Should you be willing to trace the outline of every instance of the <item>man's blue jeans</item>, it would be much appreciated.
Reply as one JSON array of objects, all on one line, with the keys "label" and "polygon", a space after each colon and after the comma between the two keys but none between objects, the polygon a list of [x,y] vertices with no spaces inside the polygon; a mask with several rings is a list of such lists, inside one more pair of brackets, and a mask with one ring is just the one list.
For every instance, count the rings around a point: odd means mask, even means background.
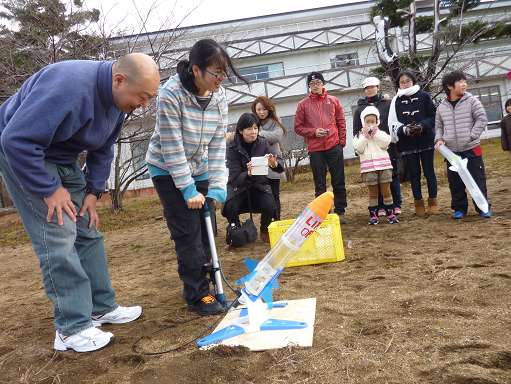
[{"label": "man's blue jeans", "polygon": [[[107,264],[103,235],[93,227],[89,229],[89,216],[87,212],[82,217],[78,216],[75,224],[64,211],[63,213],[64,225],[59,227],[56,211],[53,215],[51,222],[46,221],[48,207],[42,198],[24,191],[14,175],[0,146],[0,167],[5,184],[30,238],[34,250],[39,260],[45,292],[54,305],[55,327],[61,334],[69,336],[92,327],[91,315],[99,315],[116,310],[115,293],[111,285]],[[69,192],[78,213],[85,195],[86,182],[83,173],[77,164],[59,165],[46,162],[46,167],[61,181],[61,185]]]}]

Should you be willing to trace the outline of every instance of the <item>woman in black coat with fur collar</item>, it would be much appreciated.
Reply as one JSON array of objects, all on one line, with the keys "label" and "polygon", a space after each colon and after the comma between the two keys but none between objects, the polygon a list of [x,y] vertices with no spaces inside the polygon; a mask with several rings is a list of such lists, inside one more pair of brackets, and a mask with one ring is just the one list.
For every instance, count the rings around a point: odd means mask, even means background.
[{"label": "woman in black coat with fur collar", "polygon": [[[258,135],[259,118],[251,113],[244,113],[238,121],[234,138],[228,145],[227,152],[227,167],[229,171],[229,176],[227,186],[227,197],[222,206],[221,213],[229,222],[239,226],[239,214],[250,211],[248,196],[249,194],[252,212],[261,212],[260,235],[264,242],[269,242],[268,227],[271,222],[275,212],[275,205],[267,175],[252,175],[253,168],[251,158],[256,157],[266,157],[270,168],[275,172],[280,173],[284,171],[284,164],[282,158],[272,149],[267,141]],[[227,249],[233,249],[228,244]]]}]

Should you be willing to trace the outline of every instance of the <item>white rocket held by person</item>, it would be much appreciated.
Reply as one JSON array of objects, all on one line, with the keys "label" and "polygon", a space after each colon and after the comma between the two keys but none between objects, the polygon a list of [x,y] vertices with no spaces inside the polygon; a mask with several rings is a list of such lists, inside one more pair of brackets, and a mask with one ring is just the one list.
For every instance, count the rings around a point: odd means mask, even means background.
[{"label": "white rocket held by person", "polygon": [[455,154],[448,148],[444,145],[439,145],[439,151],[447,160],[452,165],[448,168],[452,171],[457,172],[462,180],[475,203],[483,213],[487,213],[489,211],[489,207],[486,199],[470,173],[467,167],[468,159],[463,159],[459,156]]},{"label": "white rocket held by person", "polygon": [[239,302],[247,306],[241,313],[239,318],[233,320],[232,325],[203,338],[196,344],[203,346],[245,333],[267,330],[299,329],[308,327],[307,323],[288,320],[281,320],[269,319],[267,309],[272,309],[281,305],[273,302],[273,290],[278,288],[277,278],[283,270],[285,266],[300,249],[304,243],[324,221],[330,210],[334,197],[333,192],[326,192],[313,200],[281,237],[264,258],[259,262],[255,260],[245,259],[245,264],[251,273],[236,281],[236,284],[245,284],[241,291]]}]

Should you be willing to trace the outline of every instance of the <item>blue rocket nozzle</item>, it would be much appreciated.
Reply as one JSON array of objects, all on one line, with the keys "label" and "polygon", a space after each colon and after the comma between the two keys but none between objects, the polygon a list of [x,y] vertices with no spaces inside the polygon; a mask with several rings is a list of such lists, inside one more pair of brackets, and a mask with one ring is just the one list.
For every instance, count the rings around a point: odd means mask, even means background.
[{"label": "blue rocket nozzle", "polygon": [[[261,297],[271,311],[273,307],[273,290],[279,288],[279,284],[277,278],[285,267],[279,269],[258,295],[254,295],[247,291],[245,287],[241,289],[249,299],[254,302]],[[236,280],[236,284],[244,283],[250,280],[257,271],[254,269],[248,274],[237,281]],[[259,263],[254,260],[249,259],[245,259],[245,263],[249,269],[256,263],[255,266]]]}]

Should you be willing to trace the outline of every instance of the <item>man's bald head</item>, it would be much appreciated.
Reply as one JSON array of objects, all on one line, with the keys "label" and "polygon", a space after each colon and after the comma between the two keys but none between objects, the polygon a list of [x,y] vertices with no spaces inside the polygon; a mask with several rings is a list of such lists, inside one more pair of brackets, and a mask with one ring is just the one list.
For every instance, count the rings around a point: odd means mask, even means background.
[{"label": "man's bald head", "polygon": [[150,98],[154,97],[157,93],[160,80],[158,68],[152,58],[145,54],[139,53],[131,53],[120,58],[112,67],[112,91],[115,103],[118,108],[126,113],[128,113],[139,107],[146,107]]},{"label": "man's bald head", "polygon": [[155,62],[148,55],[140,53],[130,53],[120,58],[113,64],[113,73],[123,73],[129,82],[137,83],[141,78],[157,74],[159,77],[158,69]]}]

